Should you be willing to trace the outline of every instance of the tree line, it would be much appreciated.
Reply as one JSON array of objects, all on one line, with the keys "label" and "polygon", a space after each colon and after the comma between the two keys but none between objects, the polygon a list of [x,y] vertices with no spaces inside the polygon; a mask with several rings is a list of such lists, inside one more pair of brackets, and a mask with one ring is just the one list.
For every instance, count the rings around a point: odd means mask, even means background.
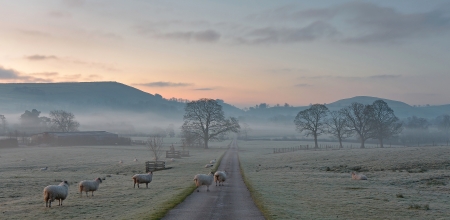
[{"label": "tree line", "polygon": [[[75,120],[75,115],[70,112],[62,110],[56,110],[50,111],[48,117],[44,116],[41,116],[41,112],[35,109],[30,110],[32,111],[27,110],[22,114],[20,116],[19,120],[19,124],[15,126],[10,126],[7,121],[6,117],[4,115],[0,115],[1,128],[4,135],[9,134],[11,138],[13,136],[17,137],[20,134],[33,133],[37,133],[45,131],[49,131],[71,132],[78,131],[80,124],[79,122]],[[23,132],[19,132],[20,129]]]},{"label": "tree line", "polygon": [[[436,139],[437,132],[432,135],[428,132],[428,127],[431,123],[427,119],[414,116],[407,118],[405,122],[400,120],[395,116],[394,112],[384,100],[377,100],[370,104],[366,105],[356,102],[348,106],[337,111],[329,111],[325,105],[321,104],[316,104],[312,105],[307,109],[299,112],[295,118],[294,123],[298,131],[306,136],[313,136],[316,149],[318,146],[317,140],[319,135],[328,134],[336,138],[339,142],[341,149],[343,140],[355,136],[360,142],[360,147],[363,148],[366,141],[373,138],[379,142],[380,147],[384,147],[384,141],[395,138],[402,143],[406,144],[412,140],[416,142],[422,141],[422,143],[431,142],[428,138]],[[436,118],[434,122],[441,134],[440,140],[445,138],[448,144],[450,133],[450,115],[443,115]]]}]

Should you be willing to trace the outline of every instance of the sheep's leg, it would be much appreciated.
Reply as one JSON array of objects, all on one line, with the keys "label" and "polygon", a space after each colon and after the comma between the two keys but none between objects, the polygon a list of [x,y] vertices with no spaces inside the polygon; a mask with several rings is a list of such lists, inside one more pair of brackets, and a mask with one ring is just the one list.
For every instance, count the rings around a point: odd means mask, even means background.
[{"label": "sheep's leg", "polygon": [[146,183],[146,188],[148,188],[148,183]]},{"label": "sheep's leg", "polygon": [[92,191],[92,198],[94,196],[93,193],[95,191]]},{"label": "sheep's leg", "polygon": [[89,197],[88,194],[87,190],[85,193],[86,193],[86,197]]},{"label": "sheep's leg", "polygon": [[47,207],[51,207],[51,199],[49,202],[49,206]]},{"label": "sheep's leg", "polygon": [[199,189],[197,185],[197,192],[199,192]]},{"label": "sheep's leg", "polygon": [[207,185],[207,192],[211,191],[209,189],[209,185]]},{"label": "sheep's leg", "polygon": [[134,182],[134,187],[132,188],[135,188],[136,184],[136,182]]}]

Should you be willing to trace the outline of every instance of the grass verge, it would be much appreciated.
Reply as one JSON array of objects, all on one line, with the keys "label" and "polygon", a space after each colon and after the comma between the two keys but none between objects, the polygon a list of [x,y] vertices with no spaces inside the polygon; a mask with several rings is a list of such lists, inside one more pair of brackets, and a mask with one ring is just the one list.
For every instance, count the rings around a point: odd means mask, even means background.
[{"label": "grass verge", "polygon": [[255,189],[251,183],[251,181],[247,178],[243,169],[242,168],[239,155],[238,154],[238,158],[240,170],[244,182],[249,191],[252,198],[255,204],[262,213],[266,219],[271,220],[271,214],[267,207],[264,205],[262,201],[263,201],[262,195]]},{"label": "grass verge", "polygon": [[[168,212],[179,204],[183,202],[186,198],[194,192],[197,187],[193,184],[188,187],[175,196],[160,207],[158,209],[159,211],[153,213],[145,219],[158,220],[163,218]],[[215,164],[211,170],[212,172],[216,172],[221,161],[223,157],[227,151],[225,151],[218,160]]]}]

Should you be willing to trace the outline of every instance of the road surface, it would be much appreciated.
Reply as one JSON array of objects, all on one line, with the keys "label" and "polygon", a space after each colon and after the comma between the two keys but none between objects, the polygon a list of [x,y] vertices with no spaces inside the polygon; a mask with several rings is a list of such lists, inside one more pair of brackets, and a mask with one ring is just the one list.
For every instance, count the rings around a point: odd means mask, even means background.
[{"label": "road surface", "polygon": [[[235,139],[222,159],[221,163],[218,168],[218,170],[227,170],[227,178],[223,186],[215,186],[215,182],[209,187],[211,192],[206,192],[206,186],[199,187],[200,192],[195,191],[181,203],[169,212],[163,219],[164,220],[197,219],[226,219],[235,220],[244,219],[248,220],[265,219],[254,203],[247,188],[244,184],[239,165],[237,144]],[[195,174],[191,175],[193,180]]]}]

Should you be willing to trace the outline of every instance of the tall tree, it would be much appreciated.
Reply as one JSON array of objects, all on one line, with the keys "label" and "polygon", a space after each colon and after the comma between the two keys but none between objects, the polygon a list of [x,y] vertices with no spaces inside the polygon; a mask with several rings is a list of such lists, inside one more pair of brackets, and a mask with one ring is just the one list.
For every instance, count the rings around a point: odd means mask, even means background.
[{"label": "tall tree", "polygon": [[223,112],[222,107],[216,100],[203,98],[196,101],[192,101],[186,104],[185,109],[184,119],[184,123],[182,127],[183,132],[193,136],[197,139],[203,140],[204,145],[205,149],[208,149],[208,142],[211,140],[216,140],[220,138],[227,133],[232,132],[238,133],[240,128],[237,118],[231,117],[226,119]]},{"label": "tall tree", "polygon": [[444,114],[446,115],[438,116],[437,119],[436,118],[437,122],[438,129],[445,133],[446,137],[447,137],[447,141],[448,141],[450,134],[450,115]]},{"label": "tall tree", "polygon": [[76,121],[73,113],[64,111],[65,110],[52,110],[49,115],[51,120],[52,125],[52,129],[56,131],[69,132],[77,131],[79,126],[80,126],[79,122]]},{"label": "tall tree", "polygon": [[348,121],[344,114],[342,109],[339,111],[334,111],[330,112],[330,116],[326,121],[326,123],[328,127],[328,133],[337,138],[339,142],[340,146],[340,148],[343,148],[342,143],[343,140],[351,136],[353,133],[348,126]]},{"label": "tall tree", "polygon": [[3,134],[6,134],[7,130],[7,124],[6,117],[4,115],[0,115],[1,129],[3,130]]},{"label": "tall tree", "polygon": [[325,105],[321,104],[314,104],[307,109],[299,112],[295,118],[294,123],[297,129],[301,133],[306,130],[305,134],[308,138],[311,134],[314,138],[315,148],[318,148],[318,144],[317,137],[324,133],[326,128],[325,119],[328,113],[328,109]]},{"label": "tall tree", "polygon": [[395,116],[394,112],[388,105],[385,101],[381,100],[376,100],[372,105],[371,127],[373,128],[373,138],[378,139],[381,148],[383,148],[383,141],[399,134],[402,130],[402,124],[399,119]]},{"label": "tall tree", "polygon": [[149,149],[154,156],[155,161],[158,161],[162,155],[163,151],[163,137],[158,136],[154,136],[147,139],[147,145]]},{"label": "tall tree", "polygon": [[427,130],[430,124],[427,119],[423,118],[420,118],[416,116],[411,116],[413,117],[408,117],[406,121],[405,126],[406,128],[411,129]]},{"label": "tall tree", "polygon": [[349,106],[343,109],[342,111],[348,121],[349,128],[358,135],[361,143],[361,148],[364,148],[365,141],[373,136],[373,130],[371,126],[371,117],[373,109],[372,110],[372,105],[365,105],[360,103],[354,102]]}]

